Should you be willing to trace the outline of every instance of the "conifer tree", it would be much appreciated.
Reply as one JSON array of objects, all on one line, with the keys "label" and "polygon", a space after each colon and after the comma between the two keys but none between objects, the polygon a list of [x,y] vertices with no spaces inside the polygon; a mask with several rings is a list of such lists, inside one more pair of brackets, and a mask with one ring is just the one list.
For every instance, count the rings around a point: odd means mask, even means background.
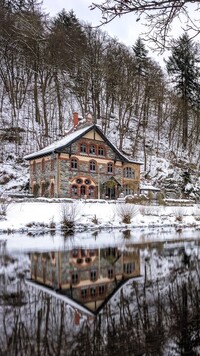
[{"label": "conifer tree", "polygon": [[177,93],[181,100],[181,106],[182,128],[182,144],[185,149],[187,147],[188,135],[189,110],[192,106],[196,104],[196,99],[199,88],[199,72],[197,64],[198,60],[197,53],[198,55],[198,49],[197,44],[191,41],[187,33],[181,36],[176,40],[173,41],[171,55],[166,62],[167,69],[168,73],[172,78],[172,82],[174,85]]}]

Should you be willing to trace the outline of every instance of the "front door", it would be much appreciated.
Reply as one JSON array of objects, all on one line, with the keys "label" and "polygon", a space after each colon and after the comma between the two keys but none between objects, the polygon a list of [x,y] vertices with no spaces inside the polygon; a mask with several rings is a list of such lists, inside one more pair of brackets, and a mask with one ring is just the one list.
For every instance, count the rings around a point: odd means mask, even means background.
[{"label": "front door", "polygon": [[112,187],[106,187],[106,196],[110,199],[115,199],[115,185],[114,187],[110,188]]}]

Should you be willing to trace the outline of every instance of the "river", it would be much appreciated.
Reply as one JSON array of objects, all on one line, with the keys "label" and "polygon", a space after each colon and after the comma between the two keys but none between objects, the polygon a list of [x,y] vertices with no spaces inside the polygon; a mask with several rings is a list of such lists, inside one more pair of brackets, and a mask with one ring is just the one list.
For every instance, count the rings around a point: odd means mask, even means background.
[{"label": "river", "polygon": [[106,355],[200,355],[200,278],[199,274],[200,244],[200,231],[191,229],[177,230],[157,228],[159,229],[107,230],[78,233],[74,235],[64,235],[35,233],[28,236],[21,234],[0,236],[0,311],[0,355],[39,355],[43,356],[48,355]]}]

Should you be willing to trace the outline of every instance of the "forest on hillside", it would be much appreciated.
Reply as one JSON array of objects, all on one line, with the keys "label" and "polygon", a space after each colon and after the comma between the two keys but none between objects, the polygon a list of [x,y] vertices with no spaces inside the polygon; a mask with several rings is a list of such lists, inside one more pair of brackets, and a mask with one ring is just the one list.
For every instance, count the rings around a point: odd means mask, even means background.
[{"label": "forest on hillside", "polygon": [[172,42],[171,53],[166,62],[166,68],[162,68],[158,63],[149,56],[146,44],[139,38],[130,48],[112,38],[100,28],[94,28],[78,19],[74,13],[63,10],[53,18],[44,13],[41,2],[34,0],[0,0],[0,124],[1,160],[5,160],[8,154],[7,143],[12,143],[18,157],[41,148],[64,136],[65,132],[72,125],[72,114],[75,110],[84,117],[89,111],[107,136],[114,125],[118,134],[117,145],[119,149],[124,150],[125,141],[129,143],[127,153],[136,159],[144,159],[144,171],[148,168],[148,152],[158,155],[163,141],[170,158],[185,155],[198,169],[199,153],[198,147],[200,134],[200,100],[199,44],[188,37],[186,33]]}]

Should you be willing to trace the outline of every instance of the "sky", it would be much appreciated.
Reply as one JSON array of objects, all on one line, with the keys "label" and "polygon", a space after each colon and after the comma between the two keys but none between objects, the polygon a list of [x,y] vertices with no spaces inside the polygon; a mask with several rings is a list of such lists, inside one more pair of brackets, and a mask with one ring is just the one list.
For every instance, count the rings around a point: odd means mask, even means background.
[{"label": "sky", "polygon": [[[43,6],[44,10],[52,16],[56,15],[59,11],[60,12],[64,7],[67,12],[73,9],[78,19],[93,25],[94,26],[99,26],[101,19],[101,14],[98,9],[90,11],[89,7],[94,0],[43,0]],[[103,31],[107,32],[110,36],[115,37],[127,45],[133,45],[144,27],[136,22],[136,17],[132,14],[128,14],[123,18],[118,18],[108,24],[101,27]],[[102,1],[100,0],[95,0],[96,3]]]},{"label": "sky", "polygon": [[[73,10],[79,20],[90,24],[94,26],[98,26],[101,22],[101,13],[98,9],[90,10],[89,7],[93,3],[102,3],[103,0],[43,0],[43,9],[45,13],[49,13],[50,17],[54,16],[64,8],[67,12],[73,9]],[[101,27],[102,31],[106,32],[112,37],[117,39],[121,42],[128,46],[132,47],[135,43],[139,36],[146,31],[146,27],[142,24],[143,20],[136,22],[137,16],[132,13],[130,13],[115,19],[108,24]],[[152,43],[145,42],[146,47],[149,52],[149,56],[162,66],[164,69],[165,65],[163,58],[167,59],[170,55],[170,51],[165,51],[163,55],[159,53],[152,50]],[[186,18],[183,17],[179,18],[177,17],[173,22],[172,31],[171,33],[174,38],[178,38],[183,32],[183,29],[186,25]],[[198,25],[199,18],[198,16],[200,12],[196,11],[197,5],[196,4],[188,3],[187,8],[192,20]],[[190,33],[193,37],[194,32]],[[195,37],[195,40],[199,39]]]},{"label": "sky", "polygon": [[[50,17],[54,16],[64,8],[67,12],[73,9],[74,12],[79,20],[88,23],[93,25],[91,26],[98,26],[101,22],[101,14],[98,9],[90,11],[89,7],[93,2],[101,4],[102,0],[52,0],[43,0],[43,9],[45,13],[49,13]],[[145,26],[142,25],[142,23],[136,21],[136,16],[132,14],[126,14],[126,15],[116,19],[112,21],[108,24],[101,27],[102,31],[107,32],[111,37],[116,38],[121,42],[128,46],[132,47],[135,43],[138,38],[145,30]],[[148,49],[151,57],[154,57],[155,60],[162,62],[162,56],[158,56],[158,53],[154,53],[149,49]]]}]

